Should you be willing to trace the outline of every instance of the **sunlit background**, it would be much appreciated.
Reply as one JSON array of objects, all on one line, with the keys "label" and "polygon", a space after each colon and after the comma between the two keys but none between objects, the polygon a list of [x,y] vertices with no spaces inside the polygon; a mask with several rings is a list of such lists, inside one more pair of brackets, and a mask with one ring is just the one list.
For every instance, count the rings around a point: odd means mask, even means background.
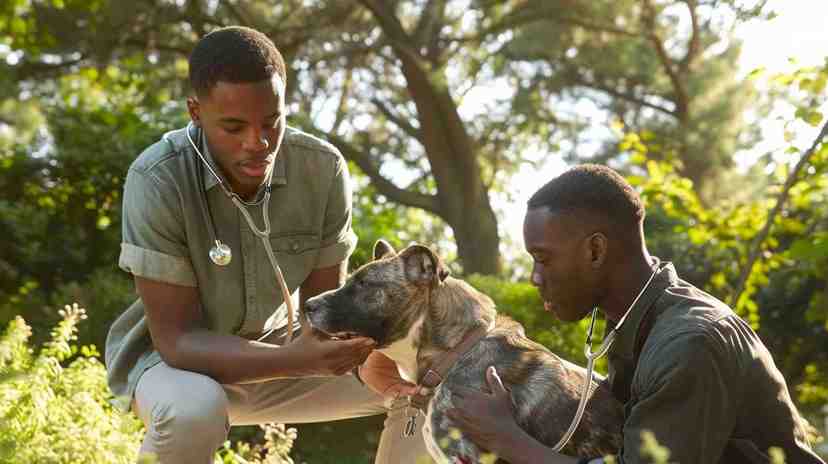
[{"label": "sunlit background", "polygon": [[[740,75],[745,78],[754,70],[764,69],[766,75],[790,71],[797,67],[822,64],[828,57],[828,1],[818,0],[771,0],[767,7],[778,16],[769,20],[756,20],[743,24],[734,31],[735,39],[742,41],[742,49],[739,63]],[[505,242],[511,242],[504,251],[517,259],[522,248],[522,223],[525,204],[531,194],[546,182],[566,169],[566,165],[559,157],[549,159],[540,170],[533,166],[524,166],[510,183],[509,196],[495,195],[493,200],[505,220],[501,222]],[[737,162],[743,165],[753,164],[757,157],[769,151],[778,150],[785,145],[783,136],[784,120],[771,117],[762,120],[762,139],[753,150],[737,154]],[[797,138],[794,143],[803,151],[818,133],[818,128],[802,125],[797,127]],[[776,116],[792,111],[789,108],[780,108]]]}]

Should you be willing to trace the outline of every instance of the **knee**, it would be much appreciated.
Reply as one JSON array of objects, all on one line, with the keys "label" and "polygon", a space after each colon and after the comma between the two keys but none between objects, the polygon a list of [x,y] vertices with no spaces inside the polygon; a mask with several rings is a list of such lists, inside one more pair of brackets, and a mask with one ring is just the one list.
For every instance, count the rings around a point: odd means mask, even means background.
[{"label": "knee", "polygon": [[166,396],[165,400],[154,404],[149,414],[148,433],[153,434],[158,445],[178,443],[214,449],[219,447],[226,438],[229,427],[228,418],[228,399],[221,385],[209,378],[203,376],[203,381],[189,383],[187,387]]}]

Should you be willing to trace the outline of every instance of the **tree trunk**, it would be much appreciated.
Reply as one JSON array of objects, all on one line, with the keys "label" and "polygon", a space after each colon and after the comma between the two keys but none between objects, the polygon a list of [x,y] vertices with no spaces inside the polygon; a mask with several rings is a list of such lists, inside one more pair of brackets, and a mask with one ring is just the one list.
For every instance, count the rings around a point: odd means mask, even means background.
[{"label": "tree trunk", "polygon": [[[478,207],[467,208],[465,213],[456,218],[445,218],[451,227],[456,238],[458,257],[463,266],[464,274],[476,273],[491,275],[500,274],[501,266],[499,248],[499,238],[496,217],[486,197]],[[461,205],[464,209],[467,205]]]},{"label": "tree trunk", "polygon": [[401,63],[401,70],[406,80],[407,89],[417,109],[417,118],[420,124],[419,140],[424,147],[437,188],[435,208],[430,211],[444,219],[454,231],[460,261],[465,273],[499,274],[500,270],[499,249],[499,239],[496,218],[490,202],[472,140],[458,112],[457,106],[448,89],[443,69],[434,67],[418,48],[411,46],[412,41],[391,9],[386,8],[377,0],[362,0],[363,4],[371,11],[390,43],[395,55]]}]

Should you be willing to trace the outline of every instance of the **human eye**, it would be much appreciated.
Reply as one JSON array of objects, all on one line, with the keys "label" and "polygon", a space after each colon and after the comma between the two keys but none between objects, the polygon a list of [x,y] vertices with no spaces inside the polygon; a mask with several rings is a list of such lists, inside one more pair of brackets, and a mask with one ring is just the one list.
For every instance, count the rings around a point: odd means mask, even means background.
[{"label": "human eye", "polygon": [[230,126],[226,127],[222,127],[224,131],[230,134],[237,134],[241,132],[241,127],[239,126]]}]

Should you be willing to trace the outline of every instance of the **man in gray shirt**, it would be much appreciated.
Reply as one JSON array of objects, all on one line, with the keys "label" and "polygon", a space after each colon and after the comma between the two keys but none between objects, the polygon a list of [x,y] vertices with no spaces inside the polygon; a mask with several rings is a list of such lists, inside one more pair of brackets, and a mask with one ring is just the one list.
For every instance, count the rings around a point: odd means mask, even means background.
[{"label": "man in gray shirt", "polygon": [[[604,166],[584,165],[572,169],[542,187],[530,200],[524,223],[525,247],[535,261],[531,277],[544,301],[545,309],[563,321],[579,321],[597,306],[615,328],[617,337],[609,350],[609,385],[616,397],[626,405],[622,448],[615,461],[629,464],[649,462],[641,455],[641,432],[648,429],[670,452],[670,462],[685,464],[730,464],[769,463],[769,447],[782,448],[789,464],[822,464],[806,442],[804,428],[784,380],[767,349],[749,326],[723,303],[679,278],[672,264],[661,262],[647,252],[643,231],[644,207],[636,191],[618,174]],[[511,415],[509,395],[494,372],[488,373],[492,394],[469,391],[456,403],[452,416],[460,428],[473,440],[513,464],[603,463],[603,457],[570,457],[554,452],[519,429]]]},{"label": "man in gray shirt", "polygon": [[[123,202],[123,240],[119,266],[133,275],[139,298],[113,323],[105,345],[109,386],[124,407],[135,411],[148,428],[141,451],[154,454],[163,463],[212,463],[215,450],[224,442],[230,425],[327,421],[389,412],[377,455],[377,463],[412,463],[426,453],[420,432],[403,440],[404,406],[370,390],[346,373],[365,362],[374,345],[371,339],[335,340],[304,330],[286,344],[287,334],[294,325],[277,276],[281,268],[288,297],[297,307],[310,297],[341,285],[357,239],[351,228],[351,190],[346,162],[336,147],[285,125],[285,65],[275,45],[264,35],[249,28],[234,27],[215,30],[199,41],[190,57],[190,81],[195,94],[187,102],[193,125],[168,133],[138,156],[127,174]],[[370,357],[371,372],[397,372],[388,358]]]}]

